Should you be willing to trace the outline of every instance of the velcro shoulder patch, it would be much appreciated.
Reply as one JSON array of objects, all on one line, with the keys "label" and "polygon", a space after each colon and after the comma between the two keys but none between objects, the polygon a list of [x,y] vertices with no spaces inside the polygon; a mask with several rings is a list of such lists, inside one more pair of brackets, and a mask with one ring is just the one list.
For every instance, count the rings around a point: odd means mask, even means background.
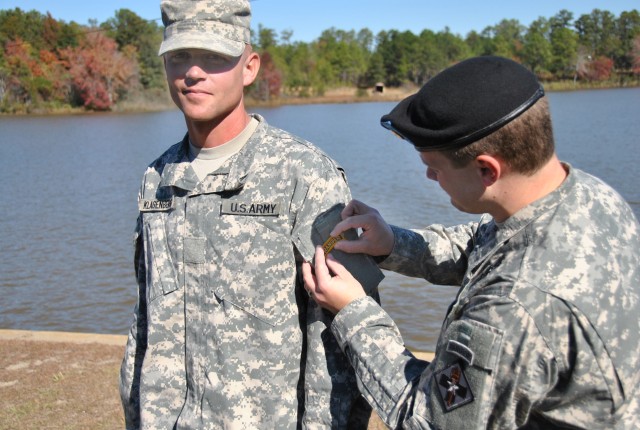
[{"label": "velcro shoulder patch", "polygon": [[449,340],[447,344],[447,349],[446,347],[447,352],[451,353],[457,356],[465,361],[469,366],[474,364],[474,352],[468,347],[462,343],[454,340]]}]

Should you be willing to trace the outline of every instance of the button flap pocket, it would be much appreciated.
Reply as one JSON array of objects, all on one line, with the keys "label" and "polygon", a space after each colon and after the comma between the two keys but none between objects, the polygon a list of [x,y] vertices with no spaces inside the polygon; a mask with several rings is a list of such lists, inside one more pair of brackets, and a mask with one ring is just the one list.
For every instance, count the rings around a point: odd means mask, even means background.
[{"label": "button flap pocket", "polygon": [[167,294],[178,289],[178,285],[174,268],[166,238],[165,224],[161,216],[154,216],[150,219],[145,221],[145,227],[147,240],[149,241],[150,247],[147,251],[147,270],[148,298],[150,302],[161,294]]},{"label": "button flap pocket", "polygon": [[297,313],[297,304],[295,300],[295,261],[291,244],[282,233],[282,227],[275,218],[271,218],[271,222],[255,217],[234,217],[228,220],[227,231],[238,231],[237,235],[229,235],[213,245],[217,270],[214,282],[214,292],[218,297],[271,326],[277,326],[294,318]]}]

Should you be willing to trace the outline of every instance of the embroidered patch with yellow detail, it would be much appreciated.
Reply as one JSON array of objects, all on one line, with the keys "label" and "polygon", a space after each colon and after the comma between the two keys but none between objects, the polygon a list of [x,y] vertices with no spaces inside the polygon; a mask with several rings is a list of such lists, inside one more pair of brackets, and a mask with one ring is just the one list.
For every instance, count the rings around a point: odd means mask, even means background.
[{"label": "embroidered patch with yellow detail", "polygon": [[340,233],[340,235],[333,237],[335,236],[330,236],[324,243],[322,247],[324,252],[325,256],[331,252],[335,246],[336,243],[340,241],[345,239],[344,235]]}]

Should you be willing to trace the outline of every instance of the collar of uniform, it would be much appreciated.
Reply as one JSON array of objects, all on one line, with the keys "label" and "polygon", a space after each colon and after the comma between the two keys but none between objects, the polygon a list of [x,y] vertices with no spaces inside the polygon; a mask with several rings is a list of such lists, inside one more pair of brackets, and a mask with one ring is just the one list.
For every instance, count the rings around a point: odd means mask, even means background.
[{"label": "collar of uniform", "polygon": [[253,134],[239,152],[231,158],[232,162],[230,166],[225,186],[225,190],[233,190],[242,188],[251,169],[254,163],[254,159],[257,152],[255,148],[263,142],[261,138],[265,133],[266,122],[263,117],[257,114],[250,115],[258,121],[258,125]]},{"label": "collar of uniform", "polygon": [[471,274],[476,273],[480,270],[479,267],[505,243],[545,213],[549,212],[561,202],[575,183],[575,176],[570,165],[563,163],[563,165],[567,171],[567,176],[562,184],[555,190],[549,194],[525,207],[501,223],[497,223],[488,215],[483,216],[479,224],[478,230],[476,234],[476,242],[473,253],[469,257],[469,268]]},{"label": "collar of uniform", "polygon": [[565,180],[561,183],[559,187],[547,195],[521,209],[502,223],[497,224],[498,228],[498,241],[501,242],[511,237],[544,214],[556,207],[566,196],[574,186],[575,182],[575,175],[570,165],[566,163],[562,163],[567,173]]},{"label": "collar of uniform", "polygon": [[[230,165],[224,166],[211,176],[210,181],[205,181],[199,185],[200,181],[189,160],[189,146],[188,133],[183,139],[172,159],[167,162],[163,171],[160,186],[175,186],[188,191],[205,192],[216,192],[238,190],[243,187],[254,160],[257,145],[261,143],[259,136],[264,135],[264,130],[266,126],[266,122],[262,116],[255,114],[251,114],[259,123],[254,133],[238,153],[230,158]],[[207,190],[200,189],[203,185]]]},{"label": "collar of uniform", "polygon": [[161,176],[160,187],[167,187],[174,186],[189,191],[193,190],[197,184],[199,180],[196,173],[191,166],[188,151],[189,146],[188,135],[187,133],[180,144],[174,146],[175,150],[170,156],[163,169]]}]

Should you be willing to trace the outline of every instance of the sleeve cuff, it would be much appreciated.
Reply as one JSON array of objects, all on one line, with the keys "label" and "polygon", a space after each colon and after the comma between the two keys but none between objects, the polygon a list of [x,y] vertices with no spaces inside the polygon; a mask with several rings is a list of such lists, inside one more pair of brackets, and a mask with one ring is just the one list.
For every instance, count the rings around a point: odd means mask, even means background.
[{"label": "sleeve cuff", "polygon": [[372,297],[367,296],[354,300],[342,309],[334,318],[331,328],[340,346],[343,351],[345,346],[356,333],[363,328],[372,324],[372,321],[388,320],[386,324],[393,324],[390,318],[387,314]]}]

